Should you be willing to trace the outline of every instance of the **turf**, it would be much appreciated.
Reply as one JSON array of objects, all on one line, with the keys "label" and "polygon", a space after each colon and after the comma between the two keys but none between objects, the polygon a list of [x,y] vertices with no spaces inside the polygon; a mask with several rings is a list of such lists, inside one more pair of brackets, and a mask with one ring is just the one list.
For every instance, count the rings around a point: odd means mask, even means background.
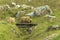
[{"label": "turf", "polygon": [[[60,34],[60,30],[57,30],[46,32],[46,29],[51,25],[57,24],[60,25],[60,6],[59,8],[60,4],[60,0],[47,0],[49,1],[43,0],[32,0],[32,2],[28,2],[27,0],[0,0],[0,5],[11,4],[12,1],[18,3],[16,4],[21,4],[19,5],[25,4],[36,7],[45,5],[49,5],[53,12],[53,14],[51,14],[56,16],[56,19],[55,19],[51,22],[46,19],[43,17],[37,17],[31,18],[34,20],[32,21],[38,24],[36,27],[36,28],[33,29],[31,34],[28,33],[30,32],[27,32],[25,28],[23,29],[24,28],[19,28],[14,24],[9,23],[5,22],[3,19],[4,19],[9,16],[14,16],[17,11],[20,10],[18,11],[23,10],[22,8],[16,9],[13,8],[13,9],[6,11],[7,10],[0,11],[0,19],[2,19],[3,20],[2,22],[1,20],[0,27],[0,40],[44,40],[44,38],[51,34],[55,33]],[[11,31],[11,28],[15,29],[18,34],[18,38],[15,33]],[[51,39],[54,40],[60,40],[60,35],[56,36],[58,37]],[[31,12],[32,10],[31,9],[27,9],[26,12],[27,13]],[[20,18],[16,18],[17,23],[19,19]]]}]

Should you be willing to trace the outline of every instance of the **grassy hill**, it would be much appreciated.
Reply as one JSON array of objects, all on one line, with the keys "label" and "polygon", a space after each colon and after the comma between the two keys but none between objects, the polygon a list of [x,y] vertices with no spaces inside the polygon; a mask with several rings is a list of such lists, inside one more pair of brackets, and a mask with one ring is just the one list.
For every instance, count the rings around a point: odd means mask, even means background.
[{"label": "grassy hill", "polygon": [[[42,17],[38,17],[32,18],[34,20],[32,21],[38,23],[38,24],[35,29],[33,29],[31,34],[30,34],[26,31],[24,30],[26,29],[18,28],[15,24],[11,24],[4,21],[1,21],[0,26],[0,40],[43,40],[48,36],[54,33],[55,33],[59,34],[56,38],[50,39],[53,40],[60,40],[60,34],[60,30],[57,30],[46,32],[46,29],[51,25],[57,24],[60,25],[60,6],[59,8],[60,4],[60,0],[47,0],[49,1],[45,0],[32,0],[32,2],[28,2],[27,0],[0,0],[0,5],[11,4],[12,1],[18,3],[16,4],[21,4],[19,5],[25,4],[30,5],[36,7],[44,5],[49,5],[53,12],[53,14],[51,14],[56,16],[56,19],[51,22],[50,22]],[[13,9],[6,11],[7,10],[0,11],[0,19],[5,19],[5,17],[12,16],[19,10],[20,11],[22,9],[18,8],[20,9]],[[26,13],[30,12],[32,10],[29,9],[25,11],[27,12]],[[14,31],[15,29],[16,33]],[[17,19],[16,18],[16,20],[17,20]]]},{"label": "grassy hill", "polygon": [[17,29],[16,25],[8,23],[4,21],[0,21],[0,40],[20,40],[20,32],[18,28]]}]

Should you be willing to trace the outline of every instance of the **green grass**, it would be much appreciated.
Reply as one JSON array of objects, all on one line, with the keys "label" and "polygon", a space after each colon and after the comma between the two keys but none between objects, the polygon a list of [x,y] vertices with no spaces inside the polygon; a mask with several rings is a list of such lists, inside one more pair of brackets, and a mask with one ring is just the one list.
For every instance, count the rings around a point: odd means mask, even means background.
[{"label": "green grass", "polygon": [[[21,39],[20,35],[20,31],[19,30],[16,26],[15,24],[11,24],[4,21],[0,21],[0,40],[20,40]],[[14,33],[12,29],[13,29],[18,33],[19,37],[17,37],[15,33]]]},{"label": "green grass", "polygon": [[[17,11],[20,10],[18,11],[23,10],[25,10],[21,8],[17,9],[14,9],[14,8],[10,10],[5,11],[7,10],[0,11],[0,19],[2,19],[4,21],[0,21],[1,22],[0,25],[0,40],[44,40],[44,38],[51,34],[56,33],[60,34],[60,30],[56,30],[47,32],[45,32],[47,28],[51,25],[56,24],[60,25],[60,6],[59,8],[60,4],[60,0],[49,0],[47,3],[46,0],[34,0],[31,2],[30,3],[26,0],[11,0],[13,1],[9,0],[0,0],[0,5],[11,4],[12,1],[16,2],[18,4],[24,4],[24,3],[28,5],[30,5],[36,7],[44,5],[49,5],[53,12],[53,14],[51,14],[56,16],[56,19],[51,22],[47,20],[43,17],[37,17],[31,18],[34,20],[32,21],[38,24],[36,27],[36,29],[33,29],[31,34],[28,33],[30,32],[24,31],[27,29],[23,28],[25,29],[19,28],[14,24],[12,24],[5,22],[3,19],[7,18],[5,17],[14,16]],[[17,38],[15,33],[11,31],[11,27],[12,28],[16,30],[16,32],[18,32],[19,37]],[[60,40],[60,35],[55,38],[52,39],[54,40]],[[26,13],[28,13],[32,11],[31,9],[26,9]],[[16,18],[17,21],[19,18]]]}]

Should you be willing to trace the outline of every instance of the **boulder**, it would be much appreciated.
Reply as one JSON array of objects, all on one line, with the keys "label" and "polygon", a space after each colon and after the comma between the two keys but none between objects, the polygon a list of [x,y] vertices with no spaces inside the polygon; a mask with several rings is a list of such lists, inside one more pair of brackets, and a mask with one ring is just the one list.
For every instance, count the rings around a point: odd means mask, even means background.
[{"label": "boulder", "polygon": [[51,30],[59,30],[60,28],[60,26],[58,25],[51,25],[53,26],[49,26],[47,30],[46,29],[47,32]]},{"label": "boulder", "polygon": [[51,15],[52,13],[52,11],[48,5],[44,5],[46,6],[42,6],[35,8],[36,14],[40,15],[44,15],[48,14]]},{"label": "boulder", "polygon": [[6,20],[7,22],[11,23],[15,23],[15,18],[11,17],[7,17]]}]

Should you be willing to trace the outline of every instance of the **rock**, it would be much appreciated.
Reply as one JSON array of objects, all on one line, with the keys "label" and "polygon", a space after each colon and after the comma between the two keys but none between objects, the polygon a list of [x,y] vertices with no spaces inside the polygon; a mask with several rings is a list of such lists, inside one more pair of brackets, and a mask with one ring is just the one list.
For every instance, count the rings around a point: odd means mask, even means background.
[{"label": "rock", "polygon": [[50,20],[48,21],[52,21],[57,17],[55,16],[49,15],[45,15],[45,17],[46,17]]},{"label": "rock", "polygon": [[48,1],[50,0],[45,0]]},{"label": "rock", "polygon": [[15,15],[16,18],[18,18],[22,16],[23,15],[25,15],[25,11],[17,11]]},{"label": "rock", "polygon": [[15,35],[18,39],[19,38],[19,34],[18,31],[17,33],[15,29],[11,28],[11,30]]},{"label": "rock", "polygon": [[3,10],[4,10],[4,6],[1,6],[0,4],[0,11]]},{"label": "rock", "polygon": [[34,10],[34,8],[35,7],[31,6],[31,9]]},{"label": "rock", "polygon": [[31,7],[25,4],[24,4],[20,6],[24,9]]},{"label": "rock", "polygon": [[34,12],[33,12],[26,14],[26,16],[34,17],[35,16]]},{"label": "rock", "polygon": [[30,35],[32,31],[31,29],[27,29],[27,33],[28,31]]},{"label": "rock", "polygon": [[49,14],[50,16],[52,13],[52,11],[48,5],[46,5],[44,6],[38,7],[34,9],[36,13],[36,14],[43,15]]},{"label": "rock", "polygon": [[7,3],[6,7],[9,9],[10,9],[10,7]]},{"label": "rock", "polygon": [[16,6],[16,3],[14,2],[10,3],[14,6]]},{"label": "rock", "polygon": [[6,9],[6,11],[10,9],[11,9],[10,5],[6,4],[5,6],[4,4],[4,9]]},{"label": "rock", "polygon": [[[52,13],[52,11],[48,5],[44,5],[46,6],[36,7],[38,8],[31,7],[33,11],[34,10],[33,12],[27,14],[25,15],[32,16],[43,16],[48,14],[49,15],[53,14]],[[48,16],[52,18],[53,17],[55,16]]]},{"label": "rock", "polygon": [[15,18],[11,17],[7,17],[6,20],[7,22],[11,23],[15,23]]},{"label": "rock", "polygon": [[47,32],[51,30],[56,30],[60,29],[60,26],[58,25],[53,25],[49,27],[48,27],[47,31],[46,29]]},{"label": "rock", "polygon": [[15,7],[16,9],[21,7],[19,6],[21,5],[16,5]]},{"label": "rock", "polygon": [[54,38],[58,36],[58,35],[59,34],[56,33],[52,34],[46,37],[44,40],[52,40],[52,38]]},{"label": "rock", "polygon": [[28,0],[28,2],[31,2],[33,0]]},{"label": "rock", "polygon": [[20,23],[31,23],[32,21],[32,19],[28,16],[24,16],[22,17],[21,18]]},{"label": "rock", "polygon": [[21,12],[19,10],[16,14],[16,18],[20,17],[21,15],[20,16]]},{"label": "rock", "polygon": [[21,5],[19,5],[14,2],[13,1],[11,5],[16,9],[21,7]]}]

